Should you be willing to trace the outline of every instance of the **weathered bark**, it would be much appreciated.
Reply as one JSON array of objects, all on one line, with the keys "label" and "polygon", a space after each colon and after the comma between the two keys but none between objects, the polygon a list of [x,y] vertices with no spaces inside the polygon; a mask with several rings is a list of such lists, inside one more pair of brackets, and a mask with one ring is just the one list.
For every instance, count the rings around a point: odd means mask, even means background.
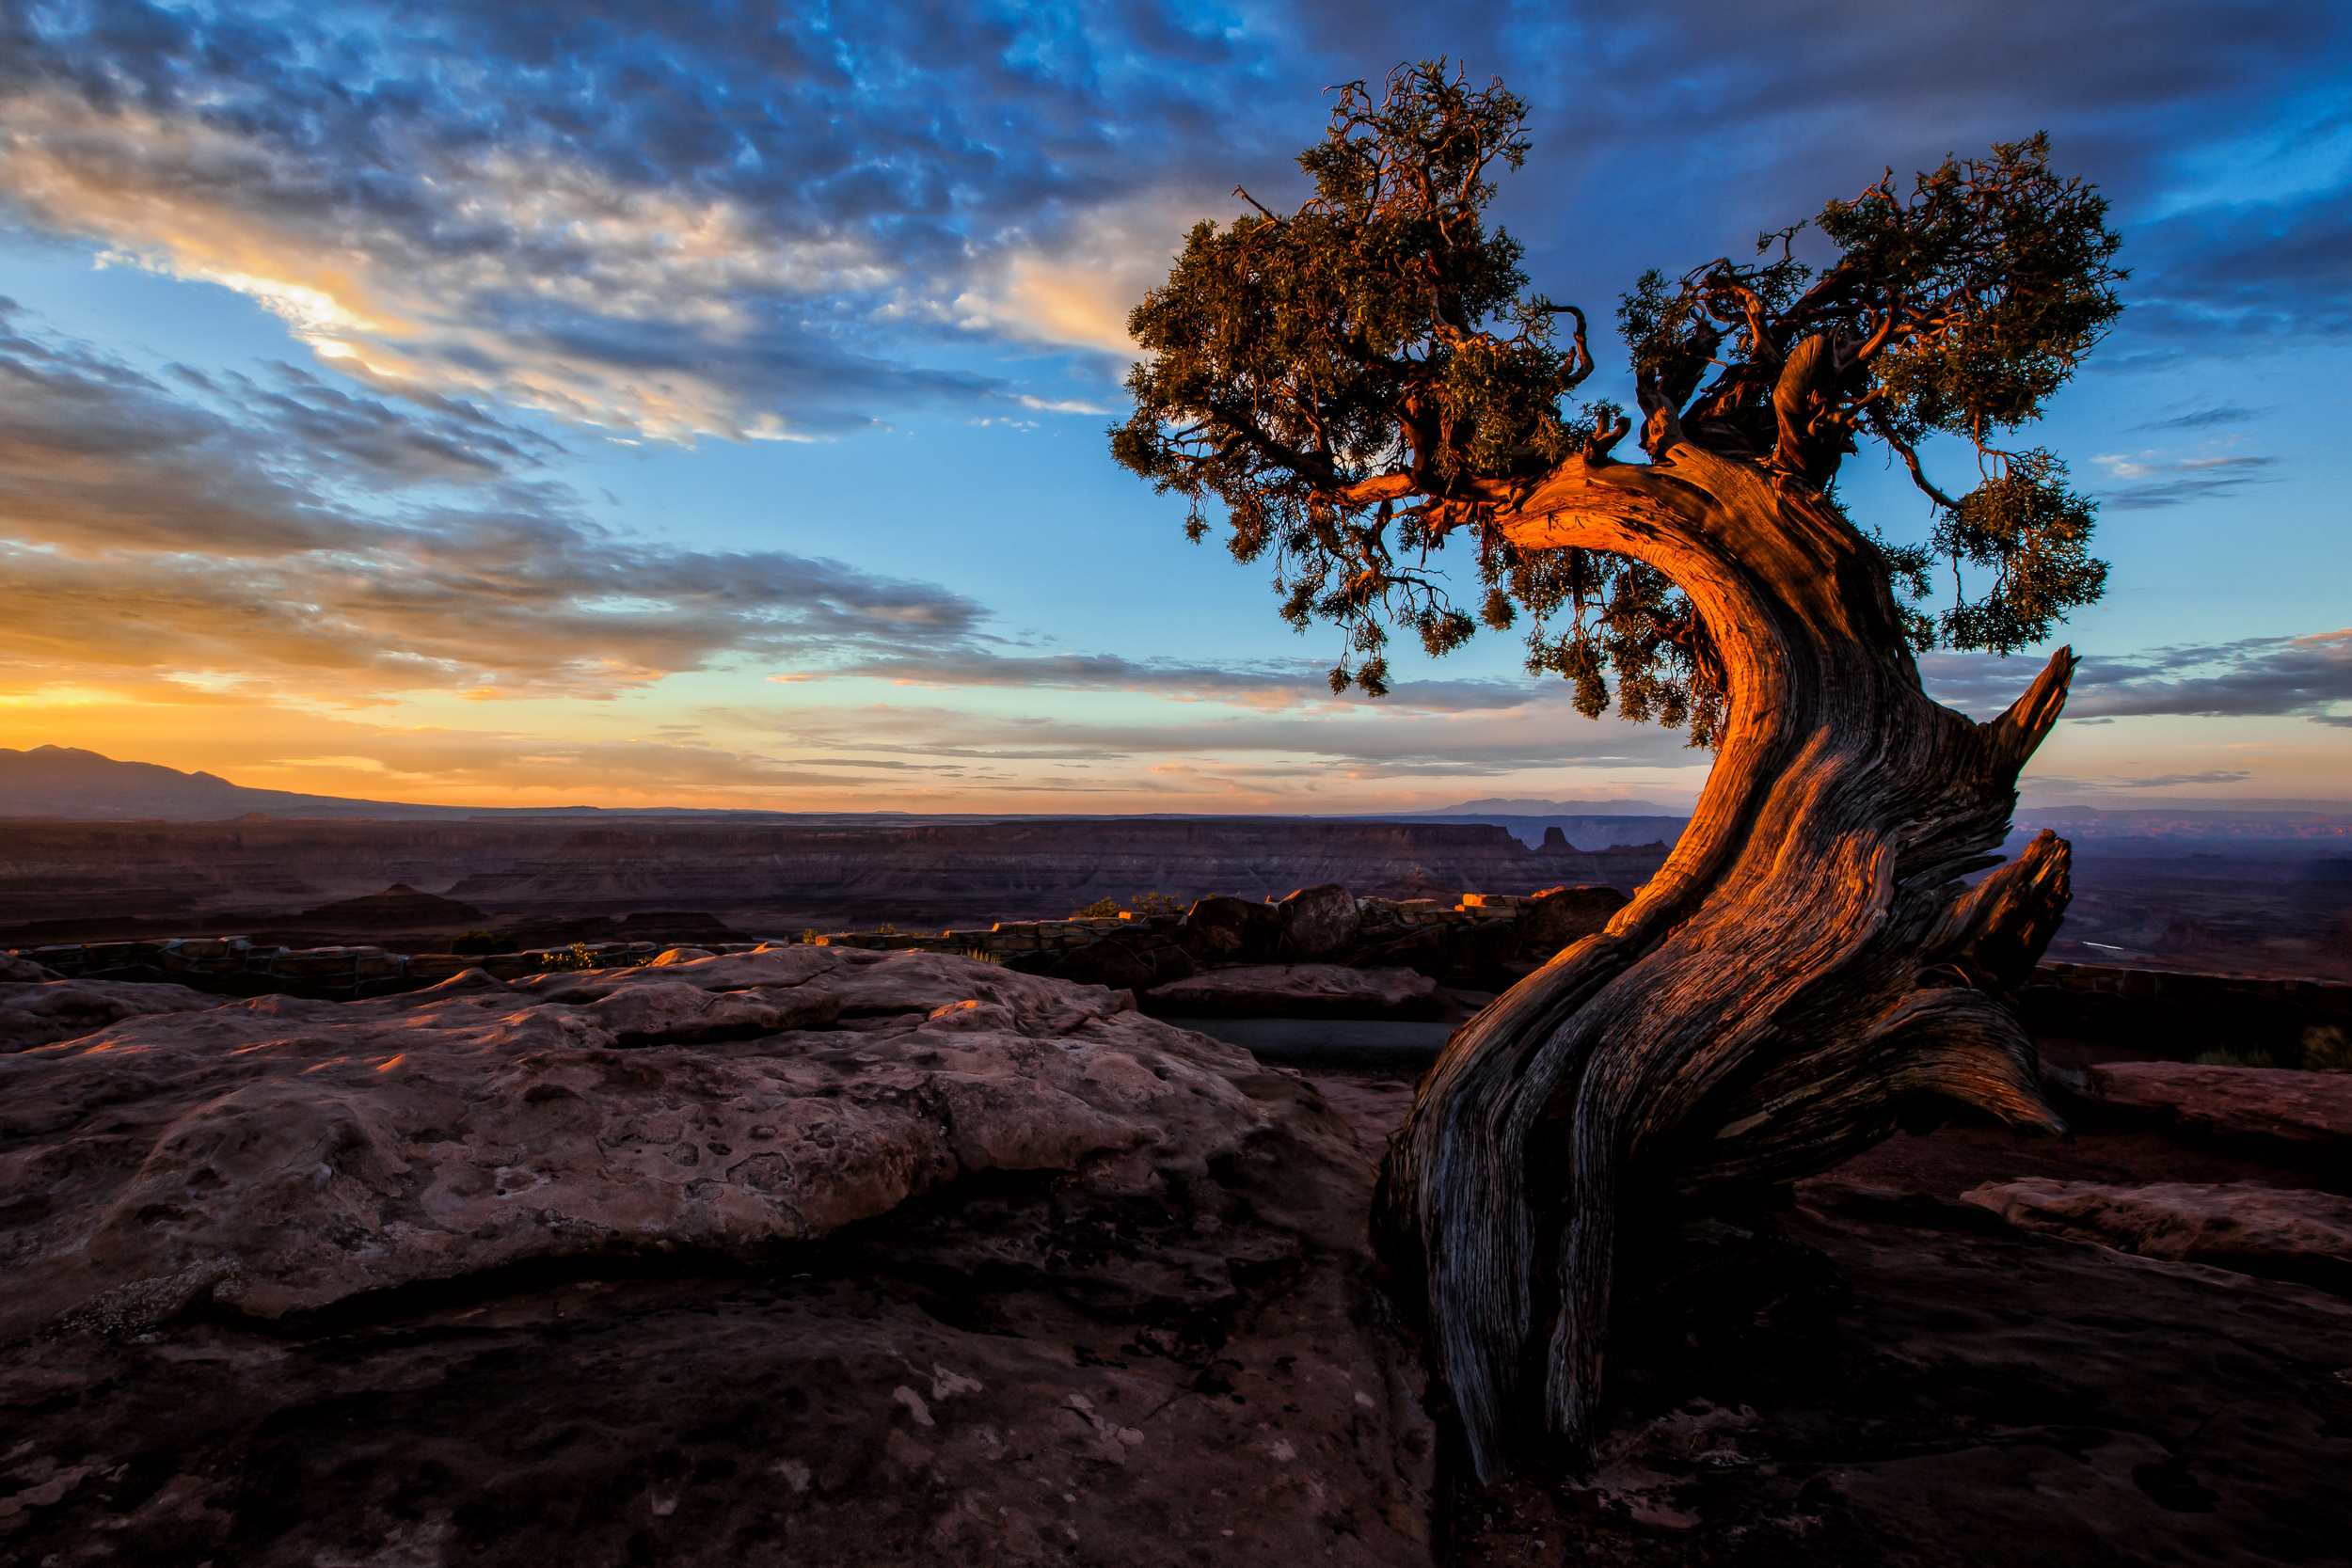
[{"label": "weathered bark", "polygon": [[1456,1032],[1388,1153],[1375,1225],[1403,1292],[1424,1307],[1434,1369],[1448,1386],[1476,1471],[1492,1480],[1523,1447],[1552,1434],[1578,1459],[1594,1444],[1618,1220],[1629,1197],[1794,1178],[1830,1166],[1893,1132],[1907,1105],[1934,1095],[1963,1101],[2019,1124],[2064,1130],[2039,1094],[2037,1060],[2003,996],[2030,972],[2067,902],[2067,845],[2045,832],[2016,861],[1969,887],[1957,879],[1997,862],[2021,768],[2058,715],[2074,659],[2062,649],[2006,715],[1979,725],[1923,694],[1875,551],[1804,483],[1682,442],[1672,408],[1650,408],[1654,466],[1572,462],[1502,511],[1501,522],[1525,546],[1578,546],[1640,558],[1674,578],[1704,616],[1725,662],[1727,717],[1717,761],[1693,818],[1664,867],[1602,933],[1572,945]]}]

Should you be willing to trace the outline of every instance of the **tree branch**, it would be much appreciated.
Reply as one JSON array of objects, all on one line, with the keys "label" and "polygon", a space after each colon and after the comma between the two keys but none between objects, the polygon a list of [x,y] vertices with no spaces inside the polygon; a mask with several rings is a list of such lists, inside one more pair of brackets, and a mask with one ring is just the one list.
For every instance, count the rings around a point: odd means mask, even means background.
[{"label": "tree branch", "polygon": [[1904,459],[1915,486],[1947,511],[1958,511],[1958,502],[1927,479],[1915,450],[1897,435],[1882,407],[1872,404],[1867,413],[1873,432]]}]

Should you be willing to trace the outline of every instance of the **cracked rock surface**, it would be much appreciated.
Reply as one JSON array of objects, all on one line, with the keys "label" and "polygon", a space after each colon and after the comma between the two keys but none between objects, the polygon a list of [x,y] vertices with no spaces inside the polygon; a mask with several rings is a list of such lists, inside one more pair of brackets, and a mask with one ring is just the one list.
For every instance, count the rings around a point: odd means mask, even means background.
[{"label": "cracked rock surface", "polygon": [[1981,1185],[1960,1197],[2026,1229],[2098,1243],[2137,1256],[2183,1260],[2269,1277],[2294,1280],[2352,1295],[2352,1198],[2315,1190],[2284,1189],[2258,1181],[2221,1183],[2168,1182],[2130,1187],[2029,1178]]},{"label": "cracked rock surface", "polygon": [[1400,1344],[1384,1325],[1363,1233],[1372,1159],[1306,1083],[1212,1039],[1141,1017],[1123,995],[940,955],[799,948],[501,984],[475,971],[433,990],[349,1005],[273,998],[117,1020],[86,1036],[0,1058],[0,1562],[770,1562],[1426,1560],[1431,1439]]},{"label": "cracked rock surface", "polygon": [[61,979],[36,965],[11,959],[22,974],[0,974],[0,1053],[10,1053],[84,1037],[106,1025],[135,1017],[212,1010],[224,1000],[177,984]]}]

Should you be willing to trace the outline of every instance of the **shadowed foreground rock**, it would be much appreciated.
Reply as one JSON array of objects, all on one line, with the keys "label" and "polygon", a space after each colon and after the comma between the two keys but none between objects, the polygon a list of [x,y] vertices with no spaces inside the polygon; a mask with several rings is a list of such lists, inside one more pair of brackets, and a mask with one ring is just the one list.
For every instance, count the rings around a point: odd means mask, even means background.
[{"label": "shadowed foreground rock", "polygon": [[1142,1018],[1115,994],[937,955],[798,948],[502,985],[476,973],[433,991],[351,1005],[273,998],[118,1022],[95,1035],[0,1058],[0,1193],[9,1288],[0,1311],[0,1562],[548,1563],[1424,1561],[1431,1442],[1401,1353],[1383,1328],[1363,1237],[1370,1159],[1307,1085],[1214,1040]]},{"label": "shadowed foreground rock", "polygon": [[2112,1110],[2140,1114],[2195,1135],[2221,1141],[2245,1140],[2305,1150],[2352,1173],[2352,1073],[2298,1071],[2266,1069],[2144,1061],[2109,1063],[2096,1071],[2090,1085],[2096,1098]]},{"label": "shadowed foreground rock", "polygon": [[1230,967],[1152,988],[1148,999],[1155,1010],[1177,1016],[1260,1016],[1390,1019],[1440,1016],[1436,981],[1411,970],[1394,968],[1355,969],[1336,965],[1302,963]]},{"label": "shadowed foreground rock", "polygon": [[2096,1243],[2138,1256],[2184,1260],[2268,1277],[2293,1280],[2352,1295],[2352,1198],[2319,1191],[2282,1189],[2264,1182],[2156,1183],[2133,1187],[2029,1178],[1981,1186],[1962,1196],[1962,1200],[1991,1211],[2017,1227]]},{"label": "shadowed foreground rock", "polygon": [[17,960],[23,969],[38,974],[0,977],[18,982],[0,984],[0,1054],[82,1037],[117,1022],[139,1016],[211,1010],[222,1000],[176,984],[59,979],[35,965]]},{"label": "shadowed foreground rock", "polygon": [[[1629,1359],[1591,1481],[1552,1492],[1522,1482],[1456,1492],[1452,1562],[1833,1568],[2223,1564],[2238,1568],[2343,1561],[2352,1513],[2341,1479],[2352,1457],[2352,1305],[2304,1288],[2015,1230],[1980,1209],[1818,1180],[1802,1183],[1773,1245],[1749,1251],[1726,1236],[1691,1250],[1685,1267],[1711,1286],[1671,1313],[1629,1301],[1619,1341]],[[1709,1272],[1708,1250],[1738,1265]]]}]

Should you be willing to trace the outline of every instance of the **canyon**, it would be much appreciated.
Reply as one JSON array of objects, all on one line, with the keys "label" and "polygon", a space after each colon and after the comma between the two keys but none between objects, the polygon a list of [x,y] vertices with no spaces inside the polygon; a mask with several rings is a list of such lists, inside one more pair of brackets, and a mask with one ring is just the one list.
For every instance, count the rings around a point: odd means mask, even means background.
[{"label": "canyon", "polygon": [[1664,860],[1665,842],[1580,850],[1555,832],[1534,848],[1493,825],[1243,818],[1052,818],[920,826],[577,828],[566,824],[245,820],[223,823],[10,823],[0,837],[0,939],[19,945],[46,937],[99,937],[126,923],[211,927],[265,921],[403,884],[467,905],[489,921],[612,916],[652,910],[696,910],[755,934],[881,923],[930,927],[1060,915],[1094,901],[1156,892],[1184,903],[1210,894],[1278,898],[1303,885],[1338,881],[1365,895],[1449,898],[1466,891],[1523,894],[1567,882],[1637,888]]}]

